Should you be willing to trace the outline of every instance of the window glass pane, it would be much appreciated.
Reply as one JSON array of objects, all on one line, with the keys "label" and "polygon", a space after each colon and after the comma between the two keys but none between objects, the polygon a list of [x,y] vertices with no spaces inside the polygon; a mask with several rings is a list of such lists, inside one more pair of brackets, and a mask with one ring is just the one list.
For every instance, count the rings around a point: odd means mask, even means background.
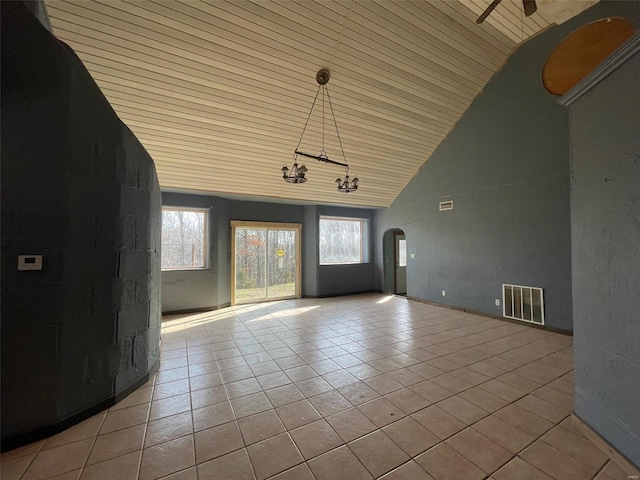
[{"label": "window glass pane", "polygon": [[399,240],[398,251],[398,263],[399,267],[404,267],[408,264],[407,263],[406,241],[407,240]]},{"label": "window glass pane", "polygon": [[533,315],[532,319],[534,322],[542,324],[543,323],[542,314],[542,290],[535,288],[532,291],[532,299]]},{"label": "window glass pane", "polygon": [[523,316],[523,319],[527,320],[531,320],[532,318],[531,292],[531,288],[522,288],[522,302],[523,308],[522,312]]},{"label": "window glass pane", "polygon": [[512,286],[504,286],[504,315],[508,317],[513,317],[513,303]]},{"label": "window glass pane", "polygon": [[236,268],[236,292],[235,290],[236,301],[243,301],[253,299],[262,299],[266,298],[266,262],[267,258],[266,251],[266,234],[267,230],[264,228],[249,228],[237,227],[235,240],[236,258],[235,262]]},{"label": "window glass pane", "polygon": [[175,269],[206,268],[206,261],[205,242],[206,236],[207,210],[196,210],[169,208],[163,208],[162,229],[162,252],[161,263],[162,269]]},{"label": "window glass pane", "polygon": [[320,259],[320,264],[363,263],[362,240],[362,227],[363,221],[359,219],[325,218],[321,218],[319,224],[319,235],[320,241],[319,245]]},{"label": "window glass pane", "polygon": [[522,319],[522,306],[521,302],[522,302],[521,287],[513,287],[513,297],[514,301],[513,302],[514,306],[513,317],[518,319]]}]

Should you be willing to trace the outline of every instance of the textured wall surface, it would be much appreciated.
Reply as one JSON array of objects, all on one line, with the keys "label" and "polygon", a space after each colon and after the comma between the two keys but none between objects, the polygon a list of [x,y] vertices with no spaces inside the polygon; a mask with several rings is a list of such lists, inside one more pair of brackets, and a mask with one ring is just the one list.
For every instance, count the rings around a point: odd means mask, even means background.
[{"label": "textured wall surface", "polygon": [[[335,265],[318,265],[318,297],[367,292],[375,290],[375,280],[373,259],[374,231],[374,210],[325,206],[317,206],[318,221],[320,216],[329,216],[359,218],[366,219],[368,231],[363,236],[364,262],[357,264]],[[319,237],[316,237],[315,249],[318,250]]]},{"label": "textured wall surface", "polygon": [[[521,46],[489,83],[427,162],[389,208],[377,212],[376,280],[378,289],[382,290],[384,281],[382,237],[386,229],[398,227],[406,233],[408,252],[416,255],[408,259],[407,282],[409,296],[497,315],[502,315],[502,306],[495,306],[495,299],[501,299],[502,283],[510,283],[544,288],[546,324],[564,330],[572,330],[570,205],[569,194],[569,135],[568,112],[556,103],[556,97],[546,92],[540,79],[545,61],[559,42],[579,26],[603,17],[614,15],[633,16],[638,2],[601,2],[579,16],[539,35]],[[454,211],[438,212],[438,202],[454,199]]]},{"label": "textured wall surface", "polygon": [[318,278],[319,252],[317,247],[318,231],[318,226],[317,207],[314,205],[304,207],[304,227],[302,232],[303,242],[302,257],[303,255],[302,284],[302,293],[303,297],[318,297]]},{"label": "textured wall surface", "polygon": [[373,243],[369,241],[365,246],[369,262],[358,265],[318,266],[318,220],[320,215],[356,217],[369,220],[369,239],[373,234],[373,210],[364,209],[320,206],[308,206],[260,202],[253,202],[225,199],[217,197],[163,192],[163,205],[168,206],[210,208],[209,238],[214,240],[209,242],[209,265],[206,269],[194,271],[166,271],[162,273],[162,312],[169,312],[196,309],[218,308],[229,305],[231,298],[231,233],[230,222],[234,220],[265,222],[296,223],[302,224],[301,254],[302,260],[302,296],[315,297],[372,291],[374,287],[373,266],[371,262]]},{"label": "textured wall surface", "polygon": [[403,233],[402,230],[390,229],[384,232],[382,240],[382,246],[383,250],[382,257],[383,265],[382,272],[383,276],[382,291],[385,293],[395,293],[395,241],[394,232]]},{"label": "textured wall surface", "polygon": [[207,268],[202,270],[180,271],[163,271],[161,277],[162,289],[162,311],[167,312],[223,306],[229,305],[230,300],[230,256],[230,233],[228,211],[228,201],[224,199],[199,195],[188,195],[168,193],[162,193],[163,205],[168,206],[200,208],[209,209],[208,254],[209,262]]},{"label": "textured wall surface", "polygon": [[633,462],[640,467],[640,411],[638,393],[640,389],[640,88],[640,54],[634,57],[570,106],[572,158],[571,207],[572,228],[575,373],[576,387],[576,413]]},{"label": "textured wall surface", "polygon": [[[153,161],[128,129],[121,123],[75,54],[43,28],[21,1],[2,4],[2,435],[3,449],[51,430],[113,399],[148,374],[158,361],[160,325],[159,280],[160,214],[161,198]],[[17,257],[21,254],[43,254],[43,271],[17,271]]]}]

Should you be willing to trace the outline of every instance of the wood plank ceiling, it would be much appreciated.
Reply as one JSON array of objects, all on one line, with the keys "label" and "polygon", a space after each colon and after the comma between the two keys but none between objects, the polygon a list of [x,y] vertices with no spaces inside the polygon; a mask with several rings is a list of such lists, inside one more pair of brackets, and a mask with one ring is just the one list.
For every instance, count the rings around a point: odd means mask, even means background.
[{"label": "wood plank ceiling", "polygon": [[[294,201],[376,207],[388,206],[428,158],[518,43],[553,23],[540,12],[523,19],[519,2],[505,0],[482,26],[474,21],[490,0],[433,1],[304,1],[152,1],[146,0],[74,1],[46,0],[54,34],[76,51],[121,119],[127,124],[154,158],[162,190],[268,197]],[[356,193],[338,194],[334,181],[344,173],[343,168],[306,160],[309,181],[299,186],[284,183],[279,168],[290,164],[317,89],[315,73],[324,66],[331,70],[329,90],[348,164],[362,184]],[[321,108],[316,107],[300,149],[318,155],[322,144]],[[328,157],[342,162],[331,116],[326,113],[326,146]]]}]

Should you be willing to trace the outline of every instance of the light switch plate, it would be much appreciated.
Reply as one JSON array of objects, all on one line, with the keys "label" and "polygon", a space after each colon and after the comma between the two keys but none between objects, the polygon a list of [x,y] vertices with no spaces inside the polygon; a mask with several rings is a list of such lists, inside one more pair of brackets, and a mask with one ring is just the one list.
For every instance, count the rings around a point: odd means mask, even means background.
[{"label": "light switch plate", "polygon": [[42,255],[18,255],[18,271],[38,270],[42,270],[42,262],[43,258]]}]

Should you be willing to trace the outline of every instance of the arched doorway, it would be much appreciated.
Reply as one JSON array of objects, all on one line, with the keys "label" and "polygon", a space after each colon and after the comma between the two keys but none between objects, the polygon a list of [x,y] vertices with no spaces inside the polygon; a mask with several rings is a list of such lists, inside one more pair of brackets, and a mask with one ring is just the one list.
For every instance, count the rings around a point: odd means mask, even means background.
[{"label": "arched doorway", "polygon": [[406,295],[407,291],[407,279],[406,275],[407,257],[407,245],[404,231],[398,228],[387,230],[383,237],[383,253],[385,280],[385,292],[400,295]]}]

